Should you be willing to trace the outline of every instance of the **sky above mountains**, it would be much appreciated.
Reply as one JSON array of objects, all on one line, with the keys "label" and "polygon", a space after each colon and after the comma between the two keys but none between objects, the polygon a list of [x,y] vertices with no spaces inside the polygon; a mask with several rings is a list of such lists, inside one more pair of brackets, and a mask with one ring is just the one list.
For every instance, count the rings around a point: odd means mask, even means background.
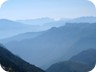
[{"label": "sky above mountains", "polygon": [[32,19],[46,17],[58,19],[61,18],[74,18],[84,16],[96,16],[96,11],[95,7],[92,3],[87,0],[8,0],[7,2],[3,4],[2,8],[0,10],[0,19],[3,18],[14,20],[23,19]]}]

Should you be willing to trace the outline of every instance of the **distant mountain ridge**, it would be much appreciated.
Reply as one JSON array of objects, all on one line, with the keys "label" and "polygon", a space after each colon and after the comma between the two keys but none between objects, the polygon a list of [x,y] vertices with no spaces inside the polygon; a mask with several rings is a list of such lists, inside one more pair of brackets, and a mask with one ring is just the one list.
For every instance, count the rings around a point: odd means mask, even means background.
[{"label": "distant mountain ridge", "polygon": [[[15,35],[19,33],[27,32],[29,27],[31,26],[29,25],[28,25],[17,22],[5,19],[0,19],[0,39],[3,38],[9,37]],[[25,30],[26,30],[26,31],[25,32]]]},{"label": "distant mountain ridge", "polygon": [[96,23],[96,17],[90,16],[86,17],[81,17],[69,20],[68,23]]},{"label": "distant mountain ridge", "polygon": [[8,42],[12,42],[13,41],[14,42],[15,41],[19,42],[17,41],[21,41],[27,39],[34,38],[42,34],[43,33],[45,32],[27,32],[25,33],[19,34],[8,38],[2,39],[0,39],[0,42],[4,44]]},{"label": "distant mountain ridge", "polygon": [[6,19],[0,19],[0,38],[6,38],[22,33],[29,32],[33,32],[44,31],[49,29],[53,27],[59,27],[63,26],[67,23],[96,23],[96,17],[78,17],[80,18],[70,19],[63,19],[56,21],[54,19],[48,18],[44,18],[34,19],[22,20],[18,21],[17,19],[17,21],[13,21]]},{"label": "distant mountain ridge", "polygon": [[21,33],[32,32],[36,32],[45,30],[47,30],[39,26],[33,25],[24,24],[19,22],[13,21],[6,19],[0,19],[0,39],[2,39],[10,37]]},{"label": "distant mountain ridge", "polygon": [[28,25],[17,22],[12,21],[10,20],[4,19],[0,19],[0,30],[4,30],[11,29],[12,30],[13,28],[13,30],[17,28],[19,29],[20,28],[28,26]]},{"label": "distant mountain ridge", "polygon": [[47,18],[41,18],[33,19],[21,20],[17,20],[17,22],[18,22],[31,25],[37,25],[41,26],[47,23],[54,22],[54,19],[49,18],[45,17]]}]

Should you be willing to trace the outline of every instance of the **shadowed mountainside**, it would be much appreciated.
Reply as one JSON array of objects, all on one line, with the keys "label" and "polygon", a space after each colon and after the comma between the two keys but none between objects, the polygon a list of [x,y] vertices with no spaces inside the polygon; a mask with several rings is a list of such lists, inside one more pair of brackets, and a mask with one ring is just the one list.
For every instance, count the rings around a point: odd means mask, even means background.
[{"label": "shadowed mountainside", "polygon": [[14,55],[9,51],[2,46],[0,46],[0,63],[5,69],[6,70],[11,70],[15,72],[44,72],[44,71],[37,67],[28,63],[15,55]]}]

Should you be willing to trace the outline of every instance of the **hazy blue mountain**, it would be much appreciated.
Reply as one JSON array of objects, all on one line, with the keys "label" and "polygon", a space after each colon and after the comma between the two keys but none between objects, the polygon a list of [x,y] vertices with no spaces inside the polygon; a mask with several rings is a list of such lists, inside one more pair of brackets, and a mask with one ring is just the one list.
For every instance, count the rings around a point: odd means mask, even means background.
[{"label": "hazy blue mountain", "polygon": [[80,63],[70,61],[66,61],[64,62],[59,62],[54,64],[47,69],[46,72],[88,72],[89,70],[88,66],[85,65]]},{"label": "hazy blue mountain", "polygon": [[58,27],[63,26],[67,23],[96,23],[96,17],[92,17],[90,16],[88,17],[81,17],[73,19],[66,19],[66,18],[55,21],[44,24],[45,27],[50,27],[48,28],[54,27]]},{"label": "hazy blue mountain", "polygon": [[87,49],[89,50],[85,50],[74,56],[69,60],[73,61],[85,64],[90,67],[93,68],[96,62],[96,49]]},{"label": "hazy blue mountain", "polygon": [[63,19],[56,21],[52,19],[48,18],[44,18],[29,20],[27,20],[13,21],[5,19],[0,19],[0,38],[4,38],[8,37],[22,33],[29,32],[31,31],[32,32],[42,31],[47,30],[53,27],[58,27],[63,26],[67,23],[95,23],[96,21],[96,17],[79,17],[81,18],[71,19]]},{"label": "hazy blue mountain", "polygon": [[45,24],[44,27],[50,27],[48,28],[55,27],[60,27],[65,25],[68,20],[64,19],[66,20],[61,19],[63,20],[60,20],[48,23]]},{"label": "hazy blue mountain", "polygon": [[54,19],[48,18],[37,18],[39,19],[34,19],[22,20],[17,20],[17,22],[18,22],[31,25],[37,25],[41,26],[47,23],[54,22]]},{"label": "hazy blue mountain", "polygon": [[[41,66],[46,64],[52,60],[56,59],[62,55],[64,51],[65,53],[66,51],[66,49],[64,48],[68,47],[67,44],[67,40],[69,44],[70,44],[74,43],[72,41],[74,40],[75,42],[75,40],[68,37],[67,35],[69,34],[70,37],[70,31],[73,31],[71,30],[69,31],[62,27],[63,28],[53,28],[44,33],[38,37],[37,37],[33,39],[29,39],[18,42],[14,43],[16,42],[11,42],[6,44],[6,45],[8,48],[9,49],[14,53],[18,54],[21,57],[28,61],[37,65]],[[19,48],[16,50],[14,49]],[[26,55],[25,53],[26,50]],[[31,53],[31,58],[30,56]],[[21,53],[22,51],[22,55]],[[50,51],[50,55],[49,53]],[[39,62],[38,60],[39,58]],[[44,58],[46,59],[43,59]]]},{"label": "hazy blue mountain", "polygon": [[[10,37],[21,33],[30,32],[35,32],[44,31],[49,29],[53,27],[59,27],[63,25],[65,25],[65,21],[64,20],[62,21],[54,21],[53,19],[47,18],[40,18],[42,19],[29,20],[17,21],[13,21],[5,19],[0,19],[0,39]],[[29,24],[30,21],[31,24]]]},{"label": "hazy blue mountain", "polygon": [[4,31],[8,30],[12,31],[10,30],[19,30],[17,29],[21,30],[20,29],[22,30],[22,27],[23,29],[26,28],[27,25],[27,27],[31,25],[28,25],[17,22],[5,19],[0,19],[0,31]]},{"label": "hazy blue mountain", "polygon": [[12,42],[16,41],[16,42],[27,39],[34,38],[42,34],[43,33],[45,32],[25,32],[27,33],[22,33],[8,38],[2,39],[1,38],[0,42],[4,44],[8,42]]},{"label": "hazy blue mountain", "polygon": [[75,54],[75,55],[82,51],[83,50],[89,49],[92,48],[96,48],[96,43],[95,45],[96,41],[96,33],[95,35],[96,29],[96,24],[92,24],[91,26],[89,23],[89,27],[88,25],[85,30],[84,28],[82,34],[79,35],[83,35],[77,40],[79,41],[77,41],[69,48],[68,52],[70,53],[69,56],[70,58],[70,54],[71,56]]},{"label": "hazy blue mountain", "polygon": [[18,34],[18,33],[22,33],[28,31],[28,28],[30,28],[30,25],[27,25],[20,23],[9,20],[5,19],[0,19],[0,38],[4,38],[7,37]]},{"label": "hazy blue mountain", "polygon": [[12,21],[10,20],[4,19],[0,19],[0,30],[4,30],[2,29],[6,30],[7,28],[10,29],[11,27],[11,30],[13,26],[13,29],[17,27],[19,27],[26,26],[26,25],[21,23]]},{"label": "hazy blue mountain", "polygon": [[87,72],[93,69],[95,65],[96,61],[96,49],[87,49],[89,50],[85,50],[76,55],[72,57],[67,61],[62,62],[58,62],[50,66],[46,71],[47,72]]},{"label": "hazy blue mountain", "polygon": [[[57,28],[53,27],[53,28],[49,30],[37,37],[33,39],[28,39],[17,42],[10,42],[6,44],[6,47],[14,53],[15,53],[24,59],[31,63],[34,63],[35,65],[42,66],[48,64],[50,62],[54,63],[54,59],[55,60],[59,61],[68,59],[74,55],[77,54],[82,51],[89,48],[96,48],[96,33],[95,35],[96,31],[96,25],[94,22],[93,24],[87,23],[67,23],[65,26]],[[25,53],[26,51],[26,55]],[[31,54],[31,58],[30,56]],[[38,60],[39,58],[39,62]]]},{"label": "hazy blue mountain", "polygon": [[58,27],[65,25],[65,23],[96,23],[96,17],[88,16],[90,17],[81,17],[73,19],[62,18],[62,19],[55,21],[54,19],[48,18],[42,18],[36,19],[24,20],[20,20],[16,21],[18,22],[26,24],[35,25],[44,26],[42,25],[47,26],[55,27],[53,26]]},{"label": "hazy blue mountain", "polygon": [[29,63],[25,61],[13,54],[9,51],[3,47],[1,45],[0,48],[0,65],[1,65],[6,68],[3,69],[8,70],[10,69],[11,71],[9,72],[13,71],[11,72],[44,72],[44,71],[37,67],[33,65],[32,65]]},{"label": "hazy blue mountain", "polygon": [[[66,25],[65,28],[69,29],[67,30],[71,29],[69,32],[70,35],[65,34],[70,38],[67,39],[69,39],[74,43],[71,45],[70,46],[69,41],[68,43],[69,47],[66,48],[65,46],[65,49],[62,55],[58,58],[52,61],[51,61],[43,66],[41,67],[44,69],[45,69],[51,65],[52,64],[62,60],[62,61],[66,59],[68,59],[74,55],[75,55],[84,50],[91,48],[96,48],[96,43],[95,45],[96,41],[96,33],[95,35],[96,29],[96,24],[94,23],[92,24],[88,23],[90,24],[86,23],[70,23]],[[73,40],[70,39],[72,36]],[[67,28],[68,25],[69,28]],[[64,42],[66,41],[61,41]],[[66,49],[66,53],[65,51]]]},{"label": "hazy blue mountain", "polygon": [[5,38],[13,36],[21,33],[30,32],[34,32],[46,30],[46,28],[43,28],[39,26],[34,25],[30,25],[21,23],[18,22],[5,19],[0,19],[0,39],[3,38]]},{"label": "hazy blue mountain", "polygon": [[87,17],[82,17],[69,20],[68,22],[73,23],[96,23],[96,17],[92,17],[91,16]]}]

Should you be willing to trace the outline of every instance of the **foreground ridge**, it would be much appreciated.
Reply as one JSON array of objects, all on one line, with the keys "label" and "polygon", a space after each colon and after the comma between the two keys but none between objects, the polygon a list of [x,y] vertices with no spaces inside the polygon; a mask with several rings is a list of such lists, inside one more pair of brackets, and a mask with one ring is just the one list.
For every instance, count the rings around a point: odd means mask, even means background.
[{"label": "foreground ridge", "polygon": [[32,65],[25,61],[13,54],[5,48],[2,46],[0,46],[0,63],[3,69],[9,72],[45,72],[43,70],[33,65]]}]

